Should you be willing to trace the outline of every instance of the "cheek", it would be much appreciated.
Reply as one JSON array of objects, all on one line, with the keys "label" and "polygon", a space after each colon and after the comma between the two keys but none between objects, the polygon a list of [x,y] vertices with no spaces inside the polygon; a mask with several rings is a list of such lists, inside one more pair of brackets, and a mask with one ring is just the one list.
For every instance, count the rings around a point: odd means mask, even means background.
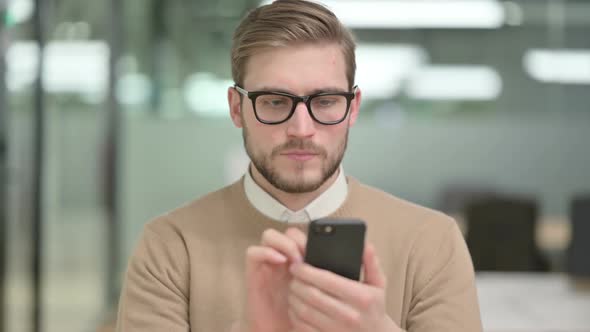
[{"label": "cheek", "polygon": [[324,134],[323,141],[326,146],[332,150],[336,149],[336,147],[340,146],[345,137],[347,130],[347,124],[343,122],[343,123],[327,128]]},{"label": "cheek", "polygon": [[275,147],[285,142],[284,130],[281,130],[280,126],[276,126],[266,125],[259,122],[254,118],[248,120],[248,131],[250,139],[250,144],[254,149],[268,153]]}]

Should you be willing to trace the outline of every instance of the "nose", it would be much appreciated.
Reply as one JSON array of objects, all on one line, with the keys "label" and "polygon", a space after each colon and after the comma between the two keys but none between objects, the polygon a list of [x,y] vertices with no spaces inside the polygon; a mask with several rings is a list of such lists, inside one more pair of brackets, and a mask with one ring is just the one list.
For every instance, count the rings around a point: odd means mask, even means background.
[{"label": "nose", "polygon": [[307,137],[312,136],[315,132],[315,122],[311,116],[304,102],[299,102],[296,106],[294,113],[291,118],[287,122],[288,126],[287,131],[288,136],[300,137]]}]

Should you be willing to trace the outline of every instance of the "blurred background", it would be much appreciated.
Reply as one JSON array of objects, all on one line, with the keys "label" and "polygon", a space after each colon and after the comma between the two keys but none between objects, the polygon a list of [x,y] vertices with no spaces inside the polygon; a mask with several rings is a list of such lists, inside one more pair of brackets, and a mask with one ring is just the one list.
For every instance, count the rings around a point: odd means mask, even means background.
[{"label": "blurred background", "polygon": [[[229,57],[232,33],[243,14],[262,3],[254,0],[120,0],[91,1],[69,0],[0,0],[0,300],[0,331],[110,331],[126,262],[144,224],[155,216],[237,179],[244,173],[248,160],[243,150],[241,132],[232,126],[226,103],[226,88],[232,84]],[[485,331],[590,331],[590,137],[590,2],[585,0],[458,1],[344,0],[326,2],[357,37],[357,83],[365,92],[361,115],[351,134],[344,166],[346,173],[385,191],[454,216],[464,232],[476,269],[482,315]]]}]

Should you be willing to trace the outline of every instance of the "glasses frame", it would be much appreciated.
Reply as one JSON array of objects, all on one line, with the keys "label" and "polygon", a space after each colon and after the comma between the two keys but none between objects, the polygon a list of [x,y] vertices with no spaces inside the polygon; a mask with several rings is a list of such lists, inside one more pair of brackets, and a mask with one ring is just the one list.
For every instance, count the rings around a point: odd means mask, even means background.
[{"label": "glasses frame", "polygon": [[[306,105],[308,113],[313,120],[323,125],[335,125],[344,121],[348,115],[352,101],[355,97],[358,86],[354,86],[351,92],[325,92],[304,96],[293,95],[288,93],[271,91],[248,91],[236,84],[235,83],[234,89],[251,100],[256,119],[261,123],[269,125],[275,125],[283,123],[289,120],[293,115],[299,103],[302,102]],[[284,120],[278,121],[266,121],[261,119],[258,115],[256,108],[256,99],[263,95],[278,95],[290,98],[293,102],[293,106],[288,115]],[[316,97],[320,97],[321,96],[341,96],[345,97],[347,102],[346,111],[340,120],[329,122],[324,122],[317,119],[311,110],[311,100]]]}]

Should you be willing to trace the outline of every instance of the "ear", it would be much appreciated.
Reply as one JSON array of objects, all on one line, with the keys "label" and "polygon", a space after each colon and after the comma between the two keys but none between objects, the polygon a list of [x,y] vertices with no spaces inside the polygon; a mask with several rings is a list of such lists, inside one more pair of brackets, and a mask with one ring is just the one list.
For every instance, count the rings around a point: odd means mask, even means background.
[{"label": "ear", "polygon": [[241,100],[239,92],[233,87],[229,87],[227,96],[229,105],[230,115],[232,121],[237,128],[242,128],[243,126],[241,112]]},{"label": "ear", "polygon": [[360,111],[360,107],[362,96],[361,89],[357,87],[354,99],[352,99],[350,109],[350,111],[349,126],[353,126],[357,119],[358,115]]}]

